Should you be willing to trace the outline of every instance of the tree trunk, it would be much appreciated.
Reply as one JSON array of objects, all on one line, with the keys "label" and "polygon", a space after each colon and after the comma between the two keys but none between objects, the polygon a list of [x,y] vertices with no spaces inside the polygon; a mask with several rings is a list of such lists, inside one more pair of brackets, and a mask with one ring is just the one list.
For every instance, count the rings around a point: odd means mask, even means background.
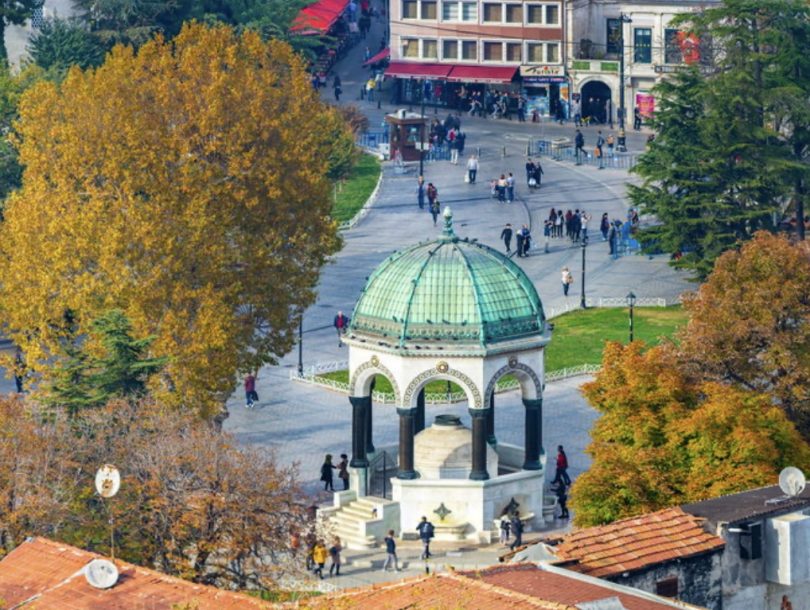
[{"label": "tree trunk", "polygon": [[6,46],[5,33],[5,29],[6,25],[5,18],[0,18],[0,65],[8,65],[8,58]]}]

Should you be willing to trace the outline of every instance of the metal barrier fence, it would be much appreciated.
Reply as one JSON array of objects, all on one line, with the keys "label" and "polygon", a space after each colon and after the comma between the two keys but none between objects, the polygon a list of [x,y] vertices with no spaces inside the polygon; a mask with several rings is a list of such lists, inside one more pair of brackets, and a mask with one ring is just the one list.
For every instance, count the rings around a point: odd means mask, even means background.
[{"label": "metal barrier fence", "polygon": [[572,142],[556,142],[548,140],[538,140],[536,144],[536,154],[540,156],[547,156],[556,161],[568,161],[583,165],[616,169],[630,169],[636,165],[640,154],[631,152],[607,152],[607,147],[603,147],[604,154],[602,158],[595,156],[593,145],[584,149],[584,154],[580,154],[578,159]]},{"label": "metal barrier fence", "polygon": [[380,130],[378,131],[367,131],[358,135],[356,138],[356,144],[363,148],[378,148],[380,144],[387,144],[389,141],[389,135],[387,131]]}]

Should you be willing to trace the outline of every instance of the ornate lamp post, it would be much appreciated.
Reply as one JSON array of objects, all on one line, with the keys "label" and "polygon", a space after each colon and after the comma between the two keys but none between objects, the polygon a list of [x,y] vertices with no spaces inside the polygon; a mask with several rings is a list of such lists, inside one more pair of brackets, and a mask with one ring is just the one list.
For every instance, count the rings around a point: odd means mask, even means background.
[{"label": "ornate lamp post", "polygon": [[636,300],[636,296],[632,291],[627,294],[626,299],[627,303],[629,307],[629,341],[633,343],[634,337],[634,307]]},{"label": "ornate lamp post", "polygon": [[581,292],[580,307],[583,309],[587,309],[585,291],[586,269],[586,251],[588,239],[587,236],[583,236],[581,243],[581,268],[582,266],[581,275],[582,278],[581,283]]}]

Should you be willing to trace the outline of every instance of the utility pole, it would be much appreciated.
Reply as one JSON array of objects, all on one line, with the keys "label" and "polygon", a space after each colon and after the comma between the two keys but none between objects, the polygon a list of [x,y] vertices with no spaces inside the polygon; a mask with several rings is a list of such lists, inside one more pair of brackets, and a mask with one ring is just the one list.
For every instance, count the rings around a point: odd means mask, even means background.
[{"label": "utility pole", "polygon": [[419,175],[423,177],[424,173],[423,169],[424,163],[424,151],[426,123],[425,114],[425,91],[426,79],[423,77],[421,84],[421,116],[423,120],[420,133],[420,154]]},{"label": "utility pole", "polygon": [[581,282],[581,293],[580,306],[583,310],[587,308],[586,302],[585,291],[586,269],[586,258],[587,236],[583,236],[581,244],[581,252],[582,256],[581,267],[581,275],[582,273]]},{"label": "utility pole", "polygon": [[617,152],[626,152],[626,140],[625,121],[626,115],[625,92],[625,55],[624,32],[625,24],[632,23],[632,19],[628,16],[622,13],[620,16],[620,37],[619,41],[620,69],[619,98],[619,129],[617,147]]}]

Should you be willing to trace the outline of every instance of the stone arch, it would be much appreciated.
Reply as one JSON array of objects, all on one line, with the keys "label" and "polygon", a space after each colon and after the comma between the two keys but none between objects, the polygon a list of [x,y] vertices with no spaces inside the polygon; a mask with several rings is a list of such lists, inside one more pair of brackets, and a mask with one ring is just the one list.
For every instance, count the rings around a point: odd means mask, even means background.
[{"label": "stone arch", "polygon": [[450,368],[446,363],[440,362],[436,366],[424,371],[418,375],[410,382],[405,391],[402,403],[403,407],[408,408],[414,407],[416,398],[420,390],[430,381],[436,379],[441,379],[458,382],[467,395],[468,401],[472,408],[480,409],[484,408],[483,398],[479,389],[473,380],[468,376],[460,371]]},{"label": "stone arch", "polygon": [[484,398],[484,408],[489,408],[491,405],[491,397],[494,390],[499,379],[507,374],[514,374],[520,383],[522,398],[527,399],[539,398],[542,396],[543,386],[542,382],[536,372],[530,367],[522,363],[510,359],[509,363],[494,373],[487,386]]},{"label": "stone arch", "polygon": [[380,360],[374,355],[370,360],[362,364],[352,373],[349,385],[349,396],[366,396],[370,395],[371,389],[371,381],[376,374],[380,374],[386,377],[390,382],[394,391],[395,400],[395,404],[401,404],[401,394],[397,380],[393,373],[379,361]]}]

